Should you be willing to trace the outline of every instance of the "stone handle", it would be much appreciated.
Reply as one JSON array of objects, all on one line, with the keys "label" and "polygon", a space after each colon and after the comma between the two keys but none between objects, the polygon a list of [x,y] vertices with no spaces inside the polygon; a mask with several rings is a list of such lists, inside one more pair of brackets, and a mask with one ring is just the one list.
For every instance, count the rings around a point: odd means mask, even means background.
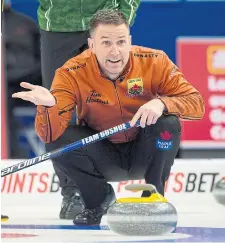
[{"label": "stone handle", "polygon": [[129,184],[131,185],[126,185],[125,188],[126,190],[135,191],[150,191],[152,193],[158,193],[158,192],[155,186],[151,184]]}]

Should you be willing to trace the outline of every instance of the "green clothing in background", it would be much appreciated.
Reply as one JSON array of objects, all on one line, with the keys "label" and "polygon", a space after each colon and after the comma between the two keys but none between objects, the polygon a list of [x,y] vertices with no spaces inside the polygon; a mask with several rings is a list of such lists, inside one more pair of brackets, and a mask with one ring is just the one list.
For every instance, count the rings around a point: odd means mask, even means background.
[{"label": "green clothing in background", "polygon": [[54,32],[67,32],[84,31],[89,29],[89,22],[92,17],[98,10],[103,9],[117,9],[121,11],[125,15],[129,22],[132,27],[136,16],[136,12],[140,4],[140,0],[39,0],[40,4],[38,11],[38,17],[39,25],[42,30]]}]

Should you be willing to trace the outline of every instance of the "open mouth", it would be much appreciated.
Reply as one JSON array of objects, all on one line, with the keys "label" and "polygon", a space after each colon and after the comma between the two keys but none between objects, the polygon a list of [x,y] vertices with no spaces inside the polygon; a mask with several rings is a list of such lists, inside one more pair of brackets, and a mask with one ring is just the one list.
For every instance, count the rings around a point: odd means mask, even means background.
[{"label": "open mouth", "polygon": [[112,63],[117,63],[121,61],[122,60],[107,60]]}]

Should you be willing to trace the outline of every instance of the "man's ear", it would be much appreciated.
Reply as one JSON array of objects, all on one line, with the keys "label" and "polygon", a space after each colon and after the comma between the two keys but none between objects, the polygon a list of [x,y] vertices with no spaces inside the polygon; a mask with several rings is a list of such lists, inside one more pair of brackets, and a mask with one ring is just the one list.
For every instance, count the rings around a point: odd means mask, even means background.
[{"label": "man's ear", "polygon": [[88,38],[88,45],[92,52],[95,53],[94,48],[94,42],[92,38]]},{"label": "man's ear", "polygon": [[128,44],[132,45],[132,36],[130,34],[129,38],[129,42],[131,42]]}]

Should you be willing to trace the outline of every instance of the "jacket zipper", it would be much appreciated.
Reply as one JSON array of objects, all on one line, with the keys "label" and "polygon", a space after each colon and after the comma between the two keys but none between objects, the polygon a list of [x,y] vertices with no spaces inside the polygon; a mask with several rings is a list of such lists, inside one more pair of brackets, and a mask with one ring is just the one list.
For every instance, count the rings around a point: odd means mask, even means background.
[{"label": "jacket zipper", "polygon": [[[123,121],[124,122],[123,118],[122,118],[123,114],[121,106],[121,104],[117,90],[116,85],[116,84],[114,81],[113,84],[114,86],[117,99],[120,109],[121,117]],[[127,134],[126,130],[125,132],[124,130],[124,134],[127,141],[129,141]]]}]

